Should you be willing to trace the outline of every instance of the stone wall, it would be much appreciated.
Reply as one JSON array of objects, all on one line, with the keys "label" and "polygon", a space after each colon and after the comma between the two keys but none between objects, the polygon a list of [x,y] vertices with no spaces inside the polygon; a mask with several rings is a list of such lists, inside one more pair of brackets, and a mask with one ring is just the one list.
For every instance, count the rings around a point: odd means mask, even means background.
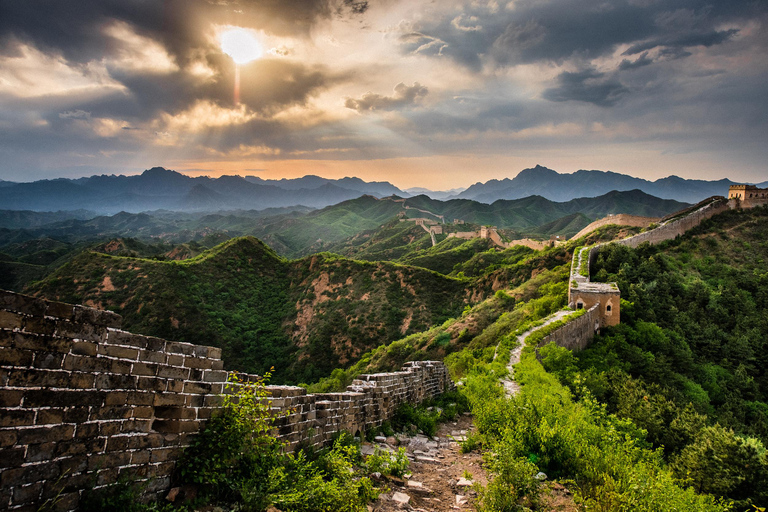
[{"label": "stone wall", "polygon": [[[75,510],[83,487],[108,485],[122,476],[149,479],[147,493],[160,496],[169,488],[176,459],[220,404],[229,374],[224,370],[220,349],[133,334],[120,330],[121,318],[114,313],[39,299],[0,290],[0,510],[36,511],[41,503],[61,491],[60,510]],[[343,393],[308,395],[303,387],[269,386],[274,411],[285,413],[276,423],[276,432],[291,450],[301,442],[320,447],[342,429],[354,433],[382,424],[402,401],[418,402],[454,387],[446,368],[441,362],[410,362],[399,372],[361,376]],[[245,380],[254,380],[256,376],[240,375]]]},{"label": "stone wall", "polygon": [[583,315],[569,322],[560,328],[543,338],[538,347],[540,347],[552,342],[559,346],[574,351],[578,351],[586,348],[599,330],[600,303],[593,306]]},{"label": "stone wall", "polygon": [[659,218],[644,217],[625,214],[616,214],[594,221],[573,236],[572,239],[577,239],[601,227],[608,225],[614,225],[638,227],[648,227],[651,223],[659,222]]}]

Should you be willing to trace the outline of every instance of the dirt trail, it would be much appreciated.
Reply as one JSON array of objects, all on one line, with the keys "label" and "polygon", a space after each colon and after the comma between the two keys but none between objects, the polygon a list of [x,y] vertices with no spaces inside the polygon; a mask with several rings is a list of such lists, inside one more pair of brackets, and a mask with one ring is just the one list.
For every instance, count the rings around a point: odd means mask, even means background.
[{"label": "dirt trail", "polygon": [[[388,512],[404,510],[435,512],[462,510],[476,510],[473,504],[477,494],[472,488],[473,483],[487,484],[486,472],[482,465],[482,455],[476,452],[462,454],[456,440],[463,440],[467,433],[475,430],[471,416],[462,415],[454,422],[448,422],[441,425],[436,437],[431,439],[421,435],[411,437],[399,436],[401,446],[405,446],[411,461],[408,478],[401,479],[393,478],[386,479],[386,484],[391,490],[382,496],[368,508],[374,512]],[[375,446],[396,451],[393,438],[389,438],[390,444],[383,442],[364,445],[364,453],[372,453]]]}]

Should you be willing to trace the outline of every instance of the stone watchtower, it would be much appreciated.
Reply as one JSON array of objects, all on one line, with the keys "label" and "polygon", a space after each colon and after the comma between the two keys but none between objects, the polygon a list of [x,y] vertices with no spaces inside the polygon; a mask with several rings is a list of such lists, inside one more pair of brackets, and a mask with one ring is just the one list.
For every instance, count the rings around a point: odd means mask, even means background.
[{"label": "stone watchtower", "polygon": [[620,321],[620,291],[616,283],[607,283],[591,282],[589,278],[589,269],[592,263],[592,258],[596,258],[598,246],[588,247],[574,253],[569,284],[569,306],[577,310],[582,309],[590,310],[597,305],[597,317],[595,331],[602,327],[619,325]]},{"label": "stone watchtower", "polygon": [[753,185],[737,184],[729,187],[728,199],[737,202],[738,207],[747,208],[768,204],[768,189],[761,189]]}]

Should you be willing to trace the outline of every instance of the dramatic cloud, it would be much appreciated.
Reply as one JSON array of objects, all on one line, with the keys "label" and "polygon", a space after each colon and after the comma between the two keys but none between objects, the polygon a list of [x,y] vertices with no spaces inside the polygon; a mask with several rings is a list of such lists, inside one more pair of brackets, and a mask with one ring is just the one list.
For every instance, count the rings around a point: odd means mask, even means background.
[{"label": "dramatic cloud", "polygon": [[[751,0],[711,2],[707,0],[385,0],[83,0],[77,3],[26,0],[0,2],[0,179],[33,179],[71,173],[136,171],[156,165],[235,172],[256,167],[272,178],[287,169],[294,173],[371,173],[371,179],[390,179],[381,169],[405,175],[417,161],[423,183],[461,161],[456,186],[517,171],[509,157],[568,168],[611,166],[618,171],[694,173],[739,170],[745,177],[765,173],[768,100],[764,92],[768,74],[768,4]],[[246,28],[262,47],[261,58],[237,66],[220,48],[220,35],[233,27]]]},{"label": "dramatic cloud", "polygon": [[558,86],[544,91],[543,96],[547,100],[560,102],[573,100],[590,103],[600,106],[606,107],[614,105],[620,98],[629,92],[627,88],[614,78],[607,76],[592,69],[588,69],[578,72],[563,72],[557,78]]},{"label": "dramatic cloud", "polygon": [[394,94],[391,96],[384,96],[369,92],[365,94],[359,99],[347,98],[345,102],[345,107],[359,111],[388,110],[395,110],[411,106],[413,105],[428,94],[428,89],[417,82],[411,86],[407,86],[401,82],[394,87]]}]

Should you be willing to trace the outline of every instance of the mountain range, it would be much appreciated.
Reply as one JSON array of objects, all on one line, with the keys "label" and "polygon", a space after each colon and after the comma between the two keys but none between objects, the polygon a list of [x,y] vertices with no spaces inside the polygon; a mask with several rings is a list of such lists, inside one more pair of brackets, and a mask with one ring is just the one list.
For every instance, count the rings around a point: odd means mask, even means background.
[{"label": "mountain range", "polygon": [[5,183],[0,188],[0,202],[4,209],[44,211],[88,209],[101,214],[110,214],[122,211],[135,213],[160,209],[179,211],[209,211],[243,209],[260,209],[298,205],[320,208],[358,197],[364,194],[380,197],[396,194],[407,196],[405,192],[386,182],[366,182],[358,178],[328,179],[312,176],[288,180],[264,180],[253,176],[191,177],[158,166],[135,176],[98,175],[85,178],[44,180],[27,183]]},{"label": "mountain range", "polygon": [[[485,203],[492,203],[501,199],[517,199],[533,195],[539,195],[553,201],[566,201],[579,197],[596,197],[615,190],[624,191],[636,189],[660,198],[695,203],[714,195],[727,196],[729,186],[739,183],[726,179],[712,181],[683,179],[677,176],[673,176],[651,181],[618,173],[595,170],[580,170],[571,174],[562,174],[537,164],[534,168],[525,169],[512,179],[490,180],[484,183],[477,183],[451,198],[470,199]],[[768,181],[757,185],[761,187],[768,187]]]},{"label": "mountain range", "polygon": [[[612,172],[582,170],[566,175],[538,165],[533,168],[523,170],[516,177],[477,183],[465,190],[457,189],[437,192],[422,188],[402,190],[387,182],[367,182],[355,177],[331,179],[310,175],[294,179],[267,180],[254,176],[192,177],[157,166],[134,176],[98,175],[84,178],[43,180],[28,183],[0,182],[0,205],[7,210],[55,211],[60,210],[88,210],[101,214],[113,214],[122,211],[135,213],[160,209],[191,212],[230,210],[258,210],[301,205],[312,208],[321,208],[365,195],[381,198],[395,195],[402,198],[424,195],[432,199],[467,199],[488,204],[501,200],[518,199],[537,195],[552,201],[564,202],[583,197],[597,197],[612,191],[639,190],[660,198],[693,203],[714,195],[727,195],[729,185],[736,183],[726,179],[716,181],[688,180],[674,176],[652,181]],[[768,186],[767,181],[759,186]]]}]

